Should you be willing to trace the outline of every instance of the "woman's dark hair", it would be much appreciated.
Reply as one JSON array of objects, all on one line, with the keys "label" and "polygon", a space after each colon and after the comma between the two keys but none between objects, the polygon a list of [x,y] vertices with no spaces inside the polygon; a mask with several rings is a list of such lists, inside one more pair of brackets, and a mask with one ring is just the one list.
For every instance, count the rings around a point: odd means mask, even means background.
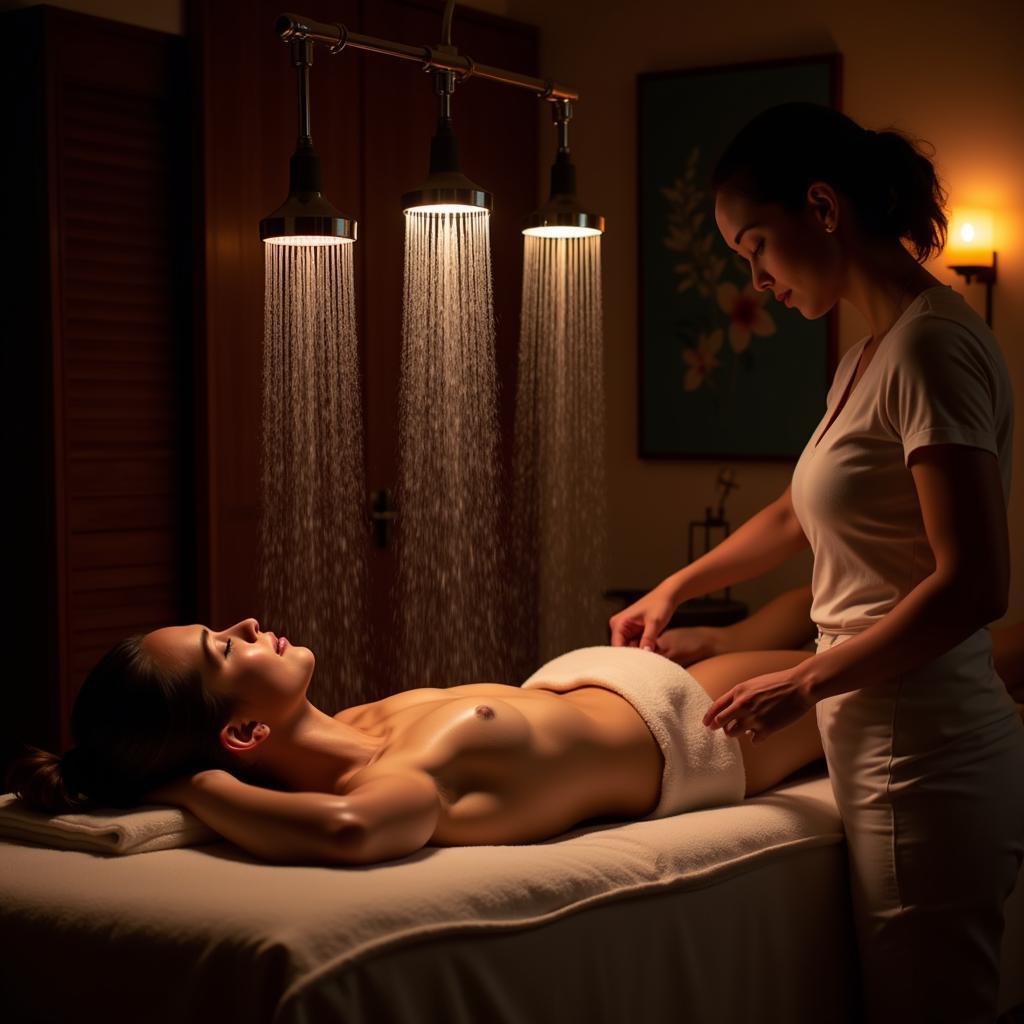
[{"label": "woman's dark hair", "polygon": [[154,660],[142,645],[143,636],[133,636],[114,646],[89,673],[77,695],[72,712],[71,730],[75,746],[61,757],[32,746],[9,766],[5,781],[7,787],[31,807],[53,813],[88,810],[94,807],[130,807],[142,802],[146,792],[180,776],[212,768],[222,768],[242,777],[254,778],[219,743],[219,733],[237,708],[234,700],[209,692],[196,669],[171,669]]},{"label": "woman's dark hair", "polygon": [[923,263],[945,246],[948,222],[944,209],[947,195],[938,181],[933,163],[909,137],[894,129],[876,132],[863,128],[849,117],[830,107],[806,102],[792,102],[772,107],[756,115],[732,140],[712,171],[711,190],[736,192],[758,203],[778,203],[793,214],[805,207],[808,186],[815,181],[827,182],[851,200],[861,228],[872,237],[907,241],[917,261]]}]

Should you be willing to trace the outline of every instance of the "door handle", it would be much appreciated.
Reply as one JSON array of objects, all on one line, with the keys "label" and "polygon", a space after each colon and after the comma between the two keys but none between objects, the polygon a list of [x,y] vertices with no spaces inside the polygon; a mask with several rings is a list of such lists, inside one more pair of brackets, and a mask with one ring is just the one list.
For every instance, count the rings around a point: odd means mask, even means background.
[{"label": "door handle", "polygon": [[375,546],[386,549],[396,513],[392,500],[391,491],[387,488],[371,492],[370,501],[370,517]]}]

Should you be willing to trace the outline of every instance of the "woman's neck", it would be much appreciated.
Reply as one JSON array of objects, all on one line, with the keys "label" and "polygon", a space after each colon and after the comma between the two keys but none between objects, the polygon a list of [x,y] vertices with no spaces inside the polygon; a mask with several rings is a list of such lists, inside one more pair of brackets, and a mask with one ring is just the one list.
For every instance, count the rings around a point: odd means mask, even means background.
[{"label": "woman's neck", "polygon": [[869,346],[873,347],[881,341],[907,308],[922,291],[943,284],[917,262],[899,242],[881,245],[865,246],[849,264],[841,296],[862,313],[871,331]]},{"label": "woman's neck", "polygon": [[383,748],[383,742],[322,712],[307,701],[292,721],[271,727],[271,733],[257,751],[253,762],[262,770],[268,772],[293,791],[340,792],[351,777],[370,763]]}]

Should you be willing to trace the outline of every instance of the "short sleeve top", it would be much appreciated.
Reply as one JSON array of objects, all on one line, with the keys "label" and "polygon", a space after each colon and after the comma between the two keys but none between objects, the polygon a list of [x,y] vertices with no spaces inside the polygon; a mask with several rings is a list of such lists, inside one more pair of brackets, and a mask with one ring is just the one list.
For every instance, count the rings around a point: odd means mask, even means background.
[{"label": "short sleeve top", "polygon": [[864,373],[835,420],[826,430],[854,375],[868,338],[853,346],[839,362],[827,400],[826,412],[800,457],[793,474],[791,493],[794,510],[814,553],[811,618],[822,630],[839,633],[858,633],[882,617],[935,568],[908,460],[915,449],[934,444],[961,444],[983,449],[997,456],[1006,503],[1010,494],[1013,418],[1013,400],[1009,375],[995,336],[958,293],[946,286],[936,286],[919,293],[882,339]]}]

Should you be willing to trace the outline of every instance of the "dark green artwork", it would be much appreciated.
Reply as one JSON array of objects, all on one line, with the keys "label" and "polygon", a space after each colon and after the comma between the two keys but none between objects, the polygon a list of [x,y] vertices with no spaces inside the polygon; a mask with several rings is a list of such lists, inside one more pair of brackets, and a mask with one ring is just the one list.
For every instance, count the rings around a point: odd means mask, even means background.
[{"label": "dark green artwork", "polygon": [[736,132],[760,110],[796,99],[832,105],[837,101],[839,56],[829,56],[638,76],[639,203],[640,425],[639,442],[641,457],[720,457],[796,459],[825,409],[825,396],[835,360],[835,311],[816,321],[805,320],[798,310],[778,304],[771,292],[754,289],[749,263],[729,249],[717,230],[708,182],[715,161]]}]

